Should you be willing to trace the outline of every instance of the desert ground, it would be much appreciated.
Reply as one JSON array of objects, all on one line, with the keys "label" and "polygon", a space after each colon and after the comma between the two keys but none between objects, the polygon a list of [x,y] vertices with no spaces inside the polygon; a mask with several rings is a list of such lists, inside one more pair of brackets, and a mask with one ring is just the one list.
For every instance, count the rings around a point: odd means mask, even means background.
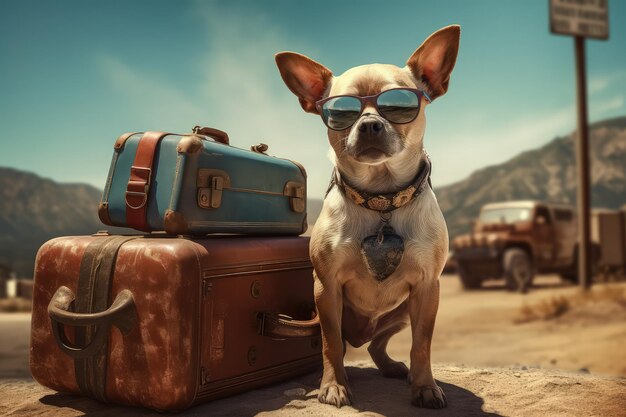
[{"label": "desert ground", "polygon": [[[552,303],[579,293],[578,286],[564,284],[557,275],[540,276],[535,281],[535,288],[528,294],[511,293],[504,290],[502,282],[494,281],[486,283],[486,287],[477,291],[463,291],[457,276],[445,275],[441,278],[441,290],[440,303],[432,346],[432,363],[452,363],[476,366],[513,366],[518,365],[574,371],[588,371],[595,374],[626,377],[626,304],[626,296],[622,294],[619,302],[611,302],[602,297],[596,302],[591,302],[565,311],[557,318],[514,324],[520,319],[524,319],[535,310],[550,309]],[[408,361],[411,336],[410,330],[406,329],[391,340],[388,351],[394,359]],[[369,359],[366,348],[348,349],[347,360]],[[626,291],[626,284],[605,286],[599,285],[594,288],[594,293]]]},{"label": "desert ground", "polygon": [[[440,307],[432,347],[433,370],[436,379],[447,394],[449,405],[445,410],[422,410],[409,405],[409,388],[404,381],[384,379],[373,366],[365,348],[349,349],[346,356],[348,374],[354,397],[353,406],[340,409],[320,404],[316,400],[319,372],[282,383],[197,407],[181,414],[191,416],[327,416],[331,415],[398,416],[472,416],[476,415],[537,416],[626,416],[626,284],[597,285],[589,297],[580,297],[578,287],[564,284],[555,276],[538,276],[535,288],[526,295],[506,292],[497,282],[479,291],[463,292],[455,275],[444,275],[442,279]],[[92,400],[55,393],[34,383],[28,373],[29,314],[25,313],[0,314],[0,415],[23,416],[80,416],[163,415],[146,410],[116,406],[104,406]],[[411,331],[405,330],[392,339],[388,347],[391,356],[408,364]]]}]

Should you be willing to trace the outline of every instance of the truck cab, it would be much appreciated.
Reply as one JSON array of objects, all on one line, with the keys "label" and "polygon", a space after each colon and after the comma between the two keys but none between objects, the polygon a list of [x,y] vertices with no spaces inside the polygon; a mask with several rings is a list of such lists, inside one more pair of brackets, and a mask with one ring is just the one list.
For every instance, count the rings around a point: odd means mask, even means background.
[{"label": "truck cab", "polygon": [[482,207],[478,219],[474,222],[471,233],[459,236],[453,240],[452,247],[459,274],[463,285],[467,289],[479,288],[485,280],[505,278],[506,288],[511,290],[526,291],[537,272],[543,273],[554,272],[559,273],[564,277],[575,278],[576,262],[576,244],[577,226],[575,213],[570,206],[536,201],[513,201],[488,204]]}]

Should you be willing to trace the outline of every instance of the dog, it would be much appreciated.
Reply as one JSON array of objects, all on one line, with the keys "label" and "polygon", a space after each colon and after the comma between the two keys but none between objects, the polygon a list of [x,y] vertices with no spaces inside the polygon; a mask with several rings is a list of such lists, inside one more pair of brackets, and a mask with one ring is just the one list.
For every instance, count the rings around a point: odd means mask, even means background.
[{"label": "dog", "polygon": [[[367,351],[384,377],[405,378],[409,381],[412,405],[440,409],[447,405],[445,394],[433,378],[430,360],[430,347],[439,300],[439,278],[447,258],[448,236],[446,224],[430,184],[430,161],[423,147],[423,138],[426,124],[425,109],[430,102],[446,93],[457,56],[461,26],[451,25],[434,32],[416,49],[402,69],[394,65],[374,64],[354,67],[337,77],[324,66],[301,54],[290,52],[277,53],[275,59],[282,78],[306,112],[321,115],[328,128],[328,138],[332,149],[329,153],[335,169],[322,209],[311,235],[310,254],[314,269],[314,295],[322,332],[323,373],[318,398],[320,402],[337,406],[350,405],[352,396],[343,362],[346,341],[356,348],[371,341]],[[410,324],[412,332],[410,367],[389,357],[385,350],[391,337]]]}]

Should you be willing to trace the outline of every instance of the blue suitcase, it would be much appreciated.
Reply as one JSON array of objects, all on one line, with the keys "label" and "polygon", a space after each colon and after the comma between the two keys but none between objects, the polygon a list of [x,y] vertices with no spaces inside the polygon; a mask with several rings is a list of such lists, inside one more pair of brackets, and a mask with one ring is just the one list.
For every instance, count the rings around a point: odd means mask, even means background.
[{"label": "blue suitcase", "polygon": [[306,230],[306,172],[299,163],[266,155],[267,146],[262,144],[251,147],[250,151],[230,146],[227,133],[215,129],[195,127],[192,134],[179,135],[160,132],[128,133],[119,137],[114,146],[114,153],[99,209],[99,217],[103,223],[113,226],[130,227],[147,232],[162,231],[172,234],[199,235],[218,233],[269,235],[300,235]]}]

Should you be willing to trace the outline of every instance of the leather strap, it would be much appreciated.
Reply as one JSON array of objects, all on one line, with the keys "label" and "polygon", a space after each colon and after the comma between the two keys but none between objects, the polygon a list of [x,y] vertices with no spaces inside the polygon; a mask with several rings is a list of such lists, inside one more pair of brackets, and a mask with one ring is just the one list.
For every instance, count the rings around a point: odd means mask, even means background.
[{"label": "leather strap", "polygon": [[147,221],[147,208],[148,204],[150,187],[153,175],[153,166],[156,149],[162,138],[170,134],[163,132],[153,132],[145,132],[139,142],[134,161],[131,167],[130,176],[125,197],[126,203],[126,225],[133,228],[144,231],[149,231],[149,227]]},{"label": "leather strap", "polygon": [[[75,313],[95,313],[105,311],[109,306],[111,283],[116,257],[120,247],[129,240],[136,239],[138,236],[112,236],[104,238],[95,239],[86,249],[81,262],[74,307]],[[92,356],[81,358],[75,358],[75,368],[76,382],[83,394],[104,402],[106,401],[105,393],[107,373],[108,339],[108,334],[106,340]],[[75,344],[81,346],[89,345],[96,333],[98,325],[84,327],[75,327]]]}]

